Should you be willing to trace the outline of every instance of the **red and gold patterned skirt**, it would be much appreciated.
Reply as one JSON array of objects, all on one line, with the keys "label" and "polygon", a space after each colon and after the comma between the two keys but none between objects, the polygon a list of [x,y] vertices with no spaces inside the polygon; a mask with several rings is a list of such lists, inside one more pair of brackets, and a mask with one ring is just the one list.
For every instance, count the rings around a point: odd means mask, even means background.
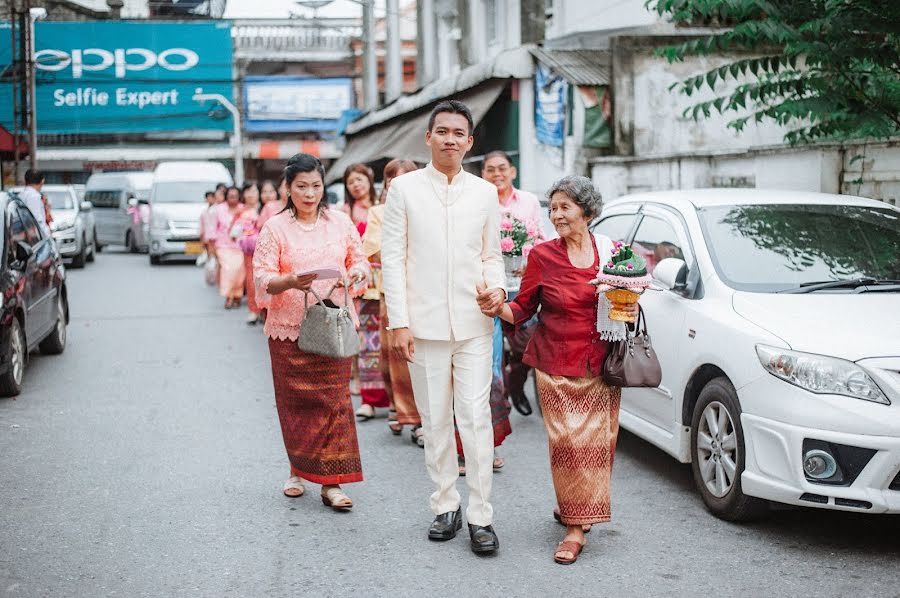
[{"label": "red and gold patterned skirt", "polygon": [[383,371],[386,389],[393,402],[396,413],[397,422],[402,425],[421,426],[421,419],[416,406],[407,362],[390,349],[392,331],[387,329],[388,322],[385,298],[382,295],[380,309],[381,321],[382,373]]},{"label": "red and gold patterned skirt", "polygon": [[292,474],[317,484],[330,485],[363,481],[363,477],[354,416],[349,390],[350,367],[352,358],[336,359],[302,352],[295,341],[268,339],[275,391],[276,404]]},{"label": "red and gold patterned skirt", "polygon": [[535,369],[542,412],[548,435],[552,477],[562,521],[569,525],[590,524],[608,522],[611,518],[611,477],[618,432],[618,423],[621,389],[607,385],[602,378],[572,378],[550,375]]}]

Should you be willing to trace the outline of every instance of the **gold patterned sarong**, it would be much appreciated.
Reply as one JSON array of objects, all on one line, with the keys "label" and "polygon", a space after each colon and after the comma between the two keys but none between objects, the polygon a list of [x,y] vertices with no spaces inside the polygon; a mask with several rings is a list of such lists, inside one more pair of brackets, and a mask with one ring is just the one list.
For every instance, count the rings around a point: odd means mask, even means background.
[{"label": "gold patterned sarong", "polygon": [[601,377],[577,378],[553,376],[535,369],[542,412],[548,435],[552,477],[562,521],[569,525],[590,524],[608,522],[611,518],[611,476],[618,431],[618,423],[621,389],[607,385]]}]

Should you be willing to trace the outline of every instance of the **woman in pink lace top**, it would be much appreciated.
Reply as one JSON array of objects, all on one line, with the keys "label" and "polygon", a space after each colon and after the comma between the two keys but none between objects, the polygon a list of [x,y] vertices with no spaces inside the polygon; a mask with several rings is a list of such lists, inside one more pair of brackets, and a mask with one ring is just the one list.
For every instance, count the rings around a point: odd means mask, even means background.
[{"label": "woman in pink lace top", "polygon": [[[302,273],[322,269],[338,270],[344,280],[353,282],[355,288],[364,287],[369,277],[369,265],[362,251],[360,238],[350,219],[341,212],[329,211],[324,202],[324,169],[318,159],[306,154],[298,154],[289,160],[285,172],[288,189],[288,209],[269,219],[259,235],[253,261],[253,270],[257,293],[268,308],[264,331],[268,338],[277,408],[292,474],[284,486],[285,495],[295,497],[304,494],[303,479],[322,484],[322,502],[336,510],[350,509],[353,504],[339,484],[362,481],[362,471],[349,387],[351,358],[335,359],[301,351],[296,343],[305,313],[304,300],[305,290],[314,289],[322,299],[330,298],[335,304],[346,305],[343,288],[331,289],[342,280],[317,280],[315,276]],[[356,314],[351,301],[347,306],[356,320]]]}]

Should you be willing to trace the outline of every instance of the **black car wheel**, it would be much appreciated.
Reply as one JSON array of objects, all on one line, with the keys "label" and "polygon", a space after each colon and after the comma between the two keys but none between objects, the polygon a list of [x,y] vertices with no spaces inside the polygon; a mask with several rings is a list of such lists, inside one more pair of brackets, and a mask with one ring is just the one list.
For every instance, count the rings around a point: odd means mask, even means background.
[{"label": "black car wheel", "polygon": [[67,337],[67,304],[64,296],[60,292],[57,302],[57,318],[55,326],[51,334],[42,341],[39,345],[41,352],[45,354],[52,355],[61,354],[65,350]]},{"label": "black car wheel", "polygon": [[160,265],[161,263],[161,256],[157,255],[152,255],[152,253],[149,257],[149,261],[151,265]]},{"label": "black car wheel", "polygon": [[26,340],[18,319],[14,317],[10,326],[8,346],[6,347],[7,359],[9,366],[8,370],[0,378],[0,395],[5,397],[16,396],[21,392],[27,353]]},{"label": "black car wheel", "polygon": [[767,512],[768,502],[745,495],[742,490],[741,477],[745,469],[746,457],[743,429],[740,421],[741,407],[734,387],[726,377],[712,379],[702,390],[694,408],[691,431],[691,446],[692,468],[695,483],[709,511],[719,518],[730,521],[745,521],[757,518]]},{"label": "black car wheel", "polygon": [[86,239],[83,237],[81,241],[81,245],[79,253],[74,256],[72,263],[72,268],[82,268],[85,266],[86,258],[87,246]]},{"label": "black car wheel", "polygon": [[89,250],[87,256],[87,262],[92,263],[95,261],[97,251],[96,238],[94,237],[91,242],[89,246]]}]

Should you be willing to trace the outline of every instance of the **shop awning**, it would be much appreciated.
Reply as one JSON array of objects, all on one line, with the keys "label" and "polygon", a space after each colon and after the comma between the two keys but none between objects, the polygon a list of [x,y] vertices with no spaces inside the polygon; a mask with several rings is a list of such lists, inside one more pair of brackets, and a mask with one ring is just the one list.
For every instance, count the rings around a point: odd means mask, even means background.
[{"label": "shop awning", "polygon": [[611,56],[608,51],[596,50],[549,50],[541,48],[532,48],[531,52],[539,62],[551,70],[553,74],[563,78],[573,85],[585,85],[590,86],[609,85],[611,77]]},{"label": "shop awning", "polygon": [[119,161],[152,161],[175,160],[211,160],[230,159],[234,158],[234,151],[229,145],[209,145],[195,144],[182,146],[172,145],[149,145],[112,145],[101,147],[44,147],[38,146],[37,157],[39,161],[61,161],[65,160],[110,162]]},{"label": "shop awning", "polygon": [[[15,152],[15,137],[7,130],[4,127],[0,126],[0,159],[8,160],[13,159]],[[20,156],[28,156],[28,146],[26,142],[23,141],[19,143],[19,148]]]},{"label": "shop awning", "polygon": [[[355,135],[349,136],[342,156],[330,168],[326,177],[326,184],[339,180],[348,166],[355,163],[365,163],[383,159],[403,158],[422,163],[430,161],[431,153],[424,140],[431,108],[444,98],[439,98],[415,112],[408,113],[386,122],[368,128]],[[476,125],[481,121],[502,92],[508,81],[503,79],[491,79],[473,88],[452,96],[465,103],[470,109]]]},{"label": "shop awning", "polygon": [[280,160],[286,160],[298,153],[306,153],[324,159],[336,159],[342,154],[334,140],[281,140],[252,140],[244,143],[244,154],[246,158]]}]

